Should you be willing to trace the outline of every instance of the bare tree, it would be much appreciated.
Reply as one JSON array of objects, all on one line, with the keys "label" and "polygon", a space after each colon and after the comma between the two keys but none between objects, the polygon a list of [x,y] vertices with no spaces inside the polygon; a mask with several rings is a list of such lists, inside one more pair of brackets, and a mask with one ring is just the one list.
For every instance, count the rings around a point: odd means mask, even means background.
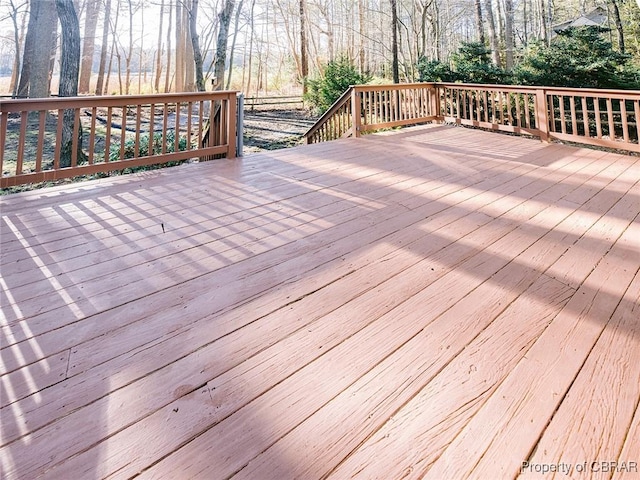
[{"label": "bare tree", "polygon": [[621,53],[625,53],[625,47],[624,30],[620,14],[620,11],[616,0],[609,0],[612,8],[613,17],[616,27],[618,42],[618,48]]},{"label": "bare tree", "polygon": [[17,94],[21,97],[46,97],[50,95],[50,83],[53,64],[52,59],[55,54],[57,22],[56,10],[40,0],[31,0],[29,20],[23,53],[23,58]]},{"label": "bare tree", "polygon": [[485,43],[485,40],[483,24],[483,17],[482,13],[481,0],[474,0],[474,11],[475,15],[476,27],[478,34],[479,42],[483,44]]},{"label": "bare tree", "polygon": [[492,58],[492,62],[497,66],[501,66],[501,61],[500,57],[498,40],[493,12],[492,4],[492,0],[486,0],[486,4],[487,8],[485,10],[488,22],[490,43],[491,52]]},{"label": "bare tree", "polygon": [[199,4],[199,0],[192,0],[189,12],[189,26],[191,41],[193,47],[195,68],[195,77],[196,87],[198,91],[205,91],[205,85],[203,71],[203,61],[199,41],[199,37],[197,31],[197,17]]},{"label": "bare tree", "polygon": [[[80,33],[79,24],[74,5],[72,0],[55,0],[56,8],[62,28],[61,66],[59,88],[58,94],[62,97],[77,96],[78,90],[80,59]],[[60,163],[63,168],[71,165],[75,113],[73,109],[64,110],[63,119],[62,145]],[[77,144],[79,159],[82,155],[82,129],[79,127]]]},{"label": "bare tree", "polygon": [[218,37],[216,47],[216,57],[214,67],[214,90],[221,90],[224,85],[224,75],[226,64],[226,60],[228,37],[228,33],[235,2],[232,0],[225,0],[223,8],[219,15],[220,24],[218,33]]},{"label": "bare tree", "polygon": [[307,78],[309,73],[307,48],[306,15],[306,0],[299,0],[300,31],[300,50],[301,78],[303,90],[303,94],[307,94]]},{"label": "bare tree", "polygon": [[154,90],[156,93],[160,91],[160,80],[162,73],[162,56],[163,50],[162,39],[163,27],[165,0],[161,0],[160,7],[160,13],[157,43],[156,56],[155,73]]},{"label": "bare tree", "polygon": [[104,92],[103,88],[107,54],[108,48],[108,36],[110,25],[111,0],[106,0],[105,5],[105,11],[103,23],[102,41],[99,68],[96,87],[95,91],[96,95],[102,95]]},{"label": "bare tree", "polygon": [[82,47],[82,54],[79,83],[78,88],[79,92],[87,94],[90,90],[90,82],[92,71],[95,40],[95,35],[97,26],[97,22],[100,10],[100,0],[87,0],[84,29],[84,35]]},{"label": "bare tree", "polygon": [[230,50],[229,65],[229,69],[225,88],[228,90],[230,88],[233,68],[233,63],[235,50],[239,29],[239,22],[243,4],[243,0],[240,1],[236,10],[234,25],[234,31]]},{"label": "bare tree", "polygon": [[399,71],[398,48],[398,22],[397,5],[396,0],[390,0],[392,17],[392,67],[393,83],[399,83]]},{"label": "bare tree", "polygon": [[513,69],[514,63],[514,42],[513,19],[514,16],[512,0],[504,0],[505,12],[505,65],[507,70]]}]

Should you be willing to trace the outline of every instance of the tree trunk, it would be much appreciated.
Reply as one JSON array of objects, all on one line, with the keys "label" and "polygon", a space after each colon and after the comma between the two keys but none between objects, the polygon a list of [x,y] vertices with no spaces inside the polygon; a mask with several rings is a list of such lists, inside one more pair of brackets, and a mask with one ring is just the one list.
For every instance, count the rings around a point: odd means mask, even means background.
[{"label": "tree trunk", "polygon": [[183,19],[182,21],[183,27],[184,59],[183,63],[184,67],[184,91],[195,91],[195,68],[194,53],[191,38],[189,18],[189,13],[191,2],[190,0],[184,2],[182,10]]},{"label": "tree trunk", "polygon": [[359,70],[361,74],[365,73],[366,69],[365,37],[365,26],[364,5],[363,0],[358,0],[358,8],[359,30]]},{"label": "tree trunk", "polygon": [[506,70],[509,71],[513,69],[514,63],[514,42],[513,19],[513,9],[512,0],[504,0],[505,10],[505,44],[506,52],[505,57],[506,63],[505,61]]},{"label": "tree trunk", "polygon": [[302,78],[301,78],[303,90],[303,94],[307,94],[308,62],[306,20],[306,0],[300,0],[299,3],[300,27],[300,42],[301,74]]},{"label": "tree trunk", "polygon": [[398,45],[398,26],[397,5],[396,0],[390,0],[391,5],[392,19],[392,68],[393,82],[397,84],[400,81],[399,76]]},{"label": "tree trunk", "polygon": [[[55,0],[56,7],[62,28],[61,66],[59,88],[58,93],[60,97],[66,97],[77,96],[79,75],[80,57],[80,32],[78,20],[72,0]],[[67,167],[71,165],[73,145],[73,135],[75,116],[74,110],[69,109],[64,111],[63,118],[62,144],[60,162],[60,167]],[[82,146],[82,128],[78,132],[77,146],[78,160],[83,159]]]},{"label": "tree trunk", "polygon": [[57,21],[56,10],[42,0],[30,0],[30,14],[23,54],[23,59],[17,95],[23,97],[40,98],[50,96],[50,85],[53,62],[51,57],[55,55],[56,43]]},{"label": "tree trunk", "polygon": [[199,0],[192,0],[191,7],[189,11],[189,27],[194,54],[195,74],[195,80],[197,91],[206,91],[203,73],[203,59],[199,43],[199,39],[197,31],[197,17],[199,2]]},{"label": "tree trunk", "polygon": [[160,9],[161,14],[160,14],[158,34],[157,41],[156,60],[155,71],[154,90],[157,94],[160,90],[160,81],[162,73],[162,55],[163,51],[162,40],[162,35],[164,14],[165,0],[161,0]]},{"label": "tree trunk", "polygon": [[84,36],[82,50],[82,55],[79,84],[78,89],[80,93],[89,93],[90,89],[90,82],[92,71],[96,29],[100,6],[100,0],[88,0],[84,29]]},{"label": "tree trunk", "polygon": [[623,25],[621,19],[619,8],[616,0],[610,0],[613,12],[613,16],[616,27],[618,40],[618,45],[620,53],[625,53],[625,45]]},{"label": "tree trunk", "polygon": [[481,0],[474,0],[474,11],[475,15],[476,27],[478,34],[479,42],[485,45],[485,39],[483,25],[483,18],[482,13]]},{"label": "tree trunk", "polygon": [[242,8],[243,4],[243,0],[240,0],[236,12],[234,24],[234,30],[230,52],[229,63],[229,68],[226,85],[227,91],[230,87],[233,67],[233,63],[234,55],[237,39],[239,27],[239,22]]},{"label": "tree trunk", "polygon": [[182,13],[182,0],[177,0],[175,6],[175,33],[176,45],[175,68],[175,92],[184,92],[184,65],[186,48],[185,48],[183,27],[182,20],[183,20]]},{"label": "tree trunk", "polygon": [[108,36],[110,24],[110,20],[111,0],[106,0],[105,6],[104,25],[103,24],[102,41],[99,70],[95,92],[96,95],[103,95],[103,89],[107,53]]},{"label": "tree trunk", "polygon": [[550,36],[549,32],[551,27],[548,28],[547,23],[547,18],[546,9],[545,5],[544,0],[540,0],[539,6],[540,10],[541,26],[541,30],[540,35],[544,40],[547,45],[550,41]]},{"label": "tree trunk", "polygon": [[132,0],[128,0],[129,22],[129,44],[127,52],[125,56],[126,73],[125,86],[125,92],[127,95],[130,93],[131,75],[131,62],[133,54],[134,43],[133,38],[133,31],[134,33],[133,24],[134,10]]},{"label": "tree trunk", "polygon": [[485,9],[488,22],[490,44],[492,60],[493,64],[497,66],[501,66],[501,62],[499,50],[499,45],[496,32],[495,20],[493,15],[492,2],[491,0],[486,0],[486,9]]},{"label": "tree trunk", "polygon": [[251,90],[252,71],[253,55],[253,42],[255,33],[254,31],[255,25],[254,16],[255,6],[256,0],[252,0],[250,12],[250,19],[249,17],[250,25],[249,52],[248,57],[248,66],[247,79],[246,92],[250,92]]},{"label": "tree trunk", "polygon": [[170,83],[171,61],[171,51],[172,45],[171,40],[172,26],[172,22],[173,6],[171,0],[169,3],[169,16],[168,20],[167,43],[167,58],[166,67],[165,84],[164,89],[165,93],[169,92],[171,87]]},{"label": "tree trunk", "polygon": [[19,7],[16,7],[13,0],[10,0],[11,10],[10,15],[14,28],[14,38],[15,52],[10,83],[10,90],[14,99],[17,95],[18,85],[18,74],[20,70],[21,53],[24,34],[25,21],[27,14],[23,15],[21,28],[18,27],[18,21]]},{"label": "tree trunk", "polygon": [[234,0],[226,0],[224,6],[219,15],[220,22],[216,47],[216,58],[214,66],[214,90],[221,90],[224,85],[224,76],[226,64],[226,58],[228,38],[228,33],[231,20],[231,16],[234,8]]}]

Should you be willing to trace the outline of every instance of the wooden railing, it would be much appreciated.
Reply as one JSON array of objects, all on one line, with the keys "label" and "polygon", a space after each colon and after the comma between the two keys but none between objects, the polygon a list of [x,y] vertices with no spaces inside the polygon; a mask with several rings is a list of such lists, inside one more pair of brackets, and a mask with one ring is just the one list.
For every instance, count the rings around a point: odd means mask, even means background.
[{"label": "wooden railing", "polygon": [[353,93],[355,87],[351,87],[342,94],[342,95],[316,122],[304,135],[308,143],[316,143],[333,140],[354,135],[353,124],[353,107],[355,100]]},{"label": "wooden railing", "polygon": [[157,95],[57,98],[0,101],[0,189],[26,183],[39,182],[196,158],[208,159],[218,156],[236,157],[236,92],[202,92]]},{"label": "wooden railing", "polygon": [[[353,86],[341,97],[340,105],[351,104],[349,121],[342,118],[346,112],[333,107],[306,133],[307,143],[337,139],[344,136],[359,136],[361,132],[433,121],[448,122],[488,129],[537,136],[544,141],[554,139],[630,151],[640,152],[640,91],[538,87],[444,83],[418,83],[420,84]],[[343,131],[330,127],[338,120],[351,126]]]}]

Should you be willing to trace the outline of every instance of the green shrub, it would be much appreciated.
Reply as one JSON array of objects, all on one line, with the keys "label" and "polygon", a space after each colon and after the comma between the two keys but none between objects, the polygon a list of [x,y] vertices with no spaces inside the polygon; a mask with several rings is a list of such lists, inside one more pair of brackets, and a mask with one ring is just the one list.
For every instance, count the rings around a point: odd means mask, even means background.
[{"label": "green shrub", "polygon": [[368,83],[372,77],[366,74],[360,74],[357,69],[349,59],[343,56],[336,60],[329,62],[326,67],[323,74],[317,78],[308,80],[308,91],[304,98],[312,107],[318,113],[322,113],[329,109],[331,106],[351,85],[364,84]]},{"label": "green shrub", "polygon": [[452,69],[448,64],[438,61],[428,61],[423,57],[418,63],[419,80],[427,82],[452,82],[494,84],[502,84],[511,82],[509,74],[491,62],[490,51],[485,45],[477,42],[463,42],[460,48],[451,57]]},{"label": "green shrub", "polygon": [[[140,135],[139,144],[139,157],[147,156],[152,154],[156,155],[162,153],[162,133],[154,133],[152,137],[151,153],[150,154],[149,144],[151,136],[148,132]],[[129,138],[125,140],[124,151],[124,159],[135,158],[135,139]],[[173,153],[175,150],[175,130],[167,130],[166,135],[166,153]],[[115,161],[120,160],[120,150],[121,144],[117,142],[110,145],[109,154],[109,161]],[[185,151],[187,148],[187,138],[181,135],[178,141],[178,151]]]},{"label": "green shrub", "polygon": [[528,85],[539,85],[584,88],[612,88],[635,89],[640,88],[640,71],[629,62],[630,56],[613,50],[612,44],[601,34],[609,30],[600,27],[588,26],[570,28],[559,33],[549,46],[542,44],[533,45],[529,52],[515,70],[515,79],[517,83]]},{"label": "green shrub", "polygon": [[457,75],[453,72],[448,64],[435,60],[428,60],[424,57],[421,57],[418,62],[417,66],[418,74],[419,74],[418,81],[423,82],[454,82],[458,80]]}]

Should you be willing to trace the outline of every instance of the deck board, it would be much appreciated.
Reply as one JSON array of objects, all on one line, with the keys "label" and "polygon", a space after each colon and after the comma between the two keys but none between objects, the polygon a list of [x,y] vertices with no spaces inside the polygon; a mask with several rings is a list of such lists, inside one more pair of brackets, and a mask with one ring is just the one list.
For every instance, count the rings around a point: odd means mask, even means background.
[{"label": "deck board", "polygon": [[[4,478],[516,478],[523,462],[638,461],[639,347],[637,311],[640,262],[640,163],[639,158],[460,128],[427,126],[286,150],[35,191],[2,198],[0,269],[2,276],[1,466]],[[633,470],[616,478],[640,478]]]}]

